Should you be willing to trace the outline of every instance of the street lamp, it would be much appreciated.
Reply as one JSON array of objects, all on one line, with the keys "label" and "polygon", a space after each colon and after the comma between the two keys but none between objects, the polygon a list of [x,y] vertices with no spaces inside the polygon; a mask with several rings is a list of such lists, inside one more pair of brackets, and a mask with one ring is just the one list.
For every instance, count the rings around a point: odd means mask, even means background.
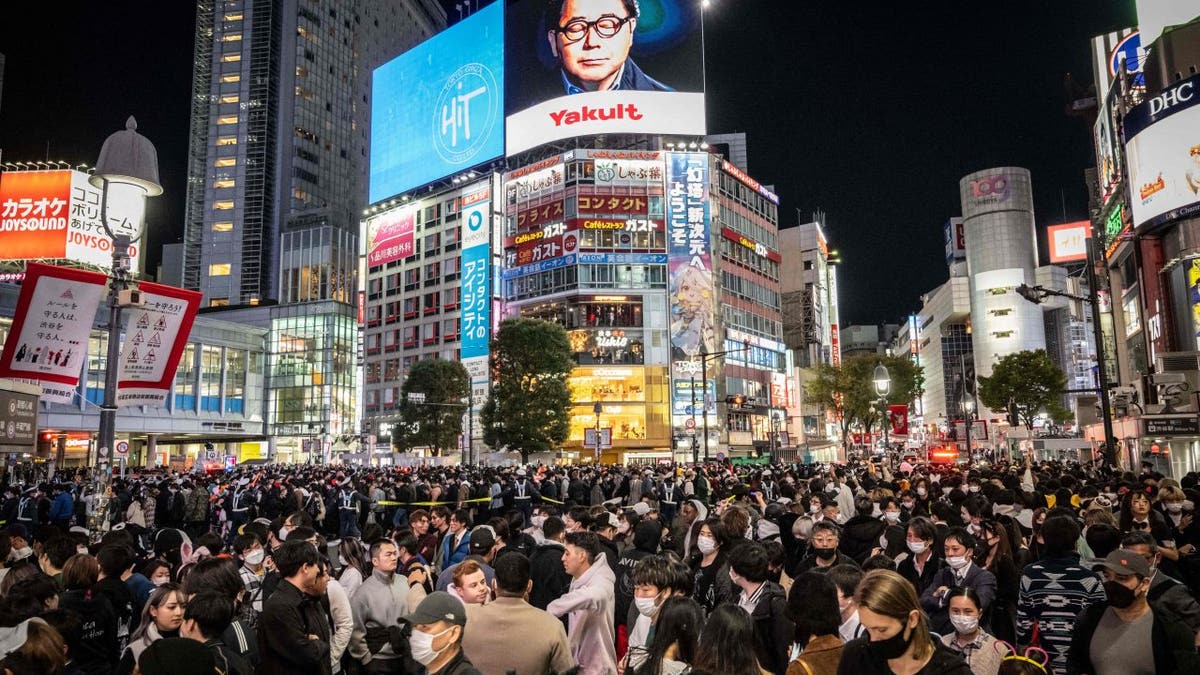
[{"label": "street lamp", "polygon": [[709,354],[707,347],[702,341],[700,348],[700,355],[702,363],[702,374],[704,397],[702,408],[704,447],[704,456],[706,463],[709,459],[708,407],[708,391],[707,364],[710,359],[719,357],[736,352],[749,352],[749,346],[748,342],[743,341],[743,347],[739,350],[725,350]]},{"label": "street lamp", "polygon": [[[146,198],[159,195],[164,191],[159,183],[156,150],[150,141],[136,132],[136,120],[130,115],[123,130],[113,133],[104,141],[90,183],[101,189],[100,219],[104,232],[112,241],[112,262],[108,296],[109,320],[103,403],[100,408],[98,466],[95,513],[102,520],[106,509],[109,474],[107,463],[115,446],[116,394],[120,353],[120,327],[122,303],[133,305],[129,297],[121,298],[133,281],[134,272],[128,251],[133,241],[140,237],[144,219]],[[109,203],[115,204],[126,219],[120,232],[114,232],[109,222]]]},{"label": "street lamp", "polygon": [[597,465],[599,464],[601,455],[601,416],[603,409],[602,403],[598,401],[594,403],[593,410],[595,417],[595,437],[594,460]]},{"label": "street lamp", "polygon": [[887,399],[890,389],[890,375],[888,369],[881,363],[875,367],[873,374],[873,382],[876,393],[880,398],[880,407],[883,414],[883,426],[885,445],[885,454],[890,448],[890,439],[889,435],[890,419],[890,412]]},{"label": "street lamp", "polygon": [[964,392],[964,397],[961,402],[966,430],[966,458],[969,463],[972,459],[972,447],[971,443],[974,418],[974,402],[973,398],[969,397]]}]

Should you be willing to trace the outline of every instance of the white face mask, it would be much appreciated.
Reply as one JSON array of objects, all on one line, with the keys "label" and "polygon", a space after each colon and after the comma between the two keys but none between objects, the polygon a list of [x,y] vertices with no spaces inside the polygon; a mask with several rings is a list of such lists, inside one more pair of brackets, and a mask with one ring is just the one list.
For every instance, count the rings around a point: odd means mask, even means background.
[{"label": "white face mask", "polygon": [[432,646],[434,640],[453,629],[448,627],[446,630],[436,634],[432,634],[417,630],[413,630],[409,638],[410,646],[412,655],[415,660],[422,665],[426,666],[436,660],[442,651],[445,651],[445,647],[441,650],[434,650]]},{"label": "white face mask", "polygon": [[1173,514],[1180,513],[1183,507],[1183,503],[1179,501],[1165,503],[1167,511]]},{"label": "white face mask", "polygon": [[621,534],[626,534],[629,530],[629,523],[626,521],[620,521],[617,528],[617,532]]},{"label": "white face mask", "polygon": [[245,555],[244,561],[251,565],[258,565],[262,563],[265,558],[265,550],[261,548],[258,548]]},{"label": "white face mask", "polygon": [[971,485],[969,488],[969,492],[973,493],[977,493],[980,491],[980,487],[976,485]]},{"label": "white face mask", "polygon": [[894,523],[898,521],[900,516],[900,512],[896,511],[884,511],[883,515],[887,521]]},{"label": "white face mask", "polygon": [[163,577],[156,576],[151,580],[153,585],[156,587],[161,586],[169,582],[170,578],[167,576],[161,576]]},{"label": "white face mask", "polygon": [[702,554],[707,555],[715,551],[717,547],[715,539],[711,537],[700,536],[697,541],[697,548]]},{"label": "white face mask", "polygon": [[922,487],[918,487],[917,490],[917,494],[923,497],[927,494],[927,492],[926,488]]},{"label": "white face mask", "polygon": [[950,616],[951,622],[959,634],[968,634],[974,632],[978,626],[979,620],[977,617],[960,616]]},{"label": "white face mask", "polygon": [[821,511],[821,506],[818,504],[813,504],[811,505],[810,506],[810,513],[815,514]]},{"label": "white face mask", "polygon": [[908,541],[907,545],[910,551],[915,554],[919,554],[923,553],[926,549],[926,543],[923,541]]},{"label": "white face mask", "polygon": [[546,517],[542,515],[536,515],[531,518],[531,524],[535,527],[540,529],[544,524]]},{"label": "white face mask", "polygon": [[658,607],[657,598],[653,597],[646,598],[638,597],[633,600],[640,615],[650,618]]},{"label": "white face mask", "polygon": [[77,554],[86,555],[90,553],[88,548],[85,546],[77,546]]},{"label": "white face mask", "polygon": [[953,570],[957,571],[967,566],[969,562],[965,556],[952,556],[946,558],[946,562]]}]

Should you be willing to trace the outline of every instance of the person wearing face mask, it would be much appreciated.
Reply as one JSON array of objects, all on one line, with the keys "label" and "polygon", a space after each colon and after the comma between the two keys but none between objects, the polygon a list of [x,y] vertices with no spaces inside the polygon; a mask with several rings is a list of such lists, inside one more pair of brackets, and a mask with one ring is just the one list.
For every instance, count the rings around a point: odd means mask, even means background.
[{"label": "person wearing face mask", "polygon": [[986,612],[995,596],[996,580],[994,574],[973,563],[976,541],[964,528],[956,527],[948,532],[944,545],[946,567],[938,571],[932,582],[921,595],[922,606],[928,614],[930,623],[934,631],[940,634],[948,633],[952,628],[949,620],[948,595],[950,590],[960,587],[968,587],[974,590],[980,599],[982,611]]},{"label": "person wearing face mask", "polygon": [[615,571],[615,619],[619,637],[626,634],[633,625],[634,616],[631,611],[635,593],[634,572],[641,561],[657,553],[662,531],[660,524],[655,521],[638,521],[632,537],[632,546],[627,547],[618,559]]},{"label": "person wearing face mask", "polygon": [[786,673],[789,660],[789,646],[794,637],[794,626],[787,613],[787,599],[782,587],[768,579],[769,563],[766,551],[760,543],[752,542],[733,550],[729,557],[729,576],[733,584],[740,592],[737,598],[737,605],[749,614],[754,624],[755,650],[760,665],[765,671],[778,675]]},{"label": "person wearing face mask", "polygon": [[1159,494],[1159,503],[1165,516],[1165,521],[1169,531],[1169,540],[1173,542],[1180,556],[1190,555],[1195,552],[1200,541],[1200,527],[1194,522],[1194,508],[1186,499],[1186,494],[1179,488],[1172,485],[1163,487]]},{"label": "person wearing face mask", "polygon": [[1153,608],[1171,616],[1187,625],[1197,636],[1197,643],[1200,643],[1200,606],[1186,585],[1170,577],[1158,568],[1161,561],[1157,545],[1152,536],[1147,533],[1138,532],[1129,534],[1120,540],[1120,548],[1137,552],[1145,558],[1150,569],[1151,582],[1146,598]]},{"label": "person wearing face mask", "polygon": [[879,545],[879,539],[888,525],[880,518],[874,516],[875,503],[869,498],[864,496],[856,499],[855,504],[856,515],[846,522],[843,528],[843,535],[840,540],[839,550],[860,564],[871,555],[872,549]]},{"label": "person wearing face mask", "polygon": [[265,600],[257,628],[260,662],[257,668],[258,675],[291,675],[296,673],[332,674],[330,651],[331,629],[324,610],[316,597],[317,578],[321,573],[321,560],[317,549],[305,540],[284,541],[274,556],[275,564],[282,578],[277,590]]},{"label": "person wearing face mask", "polygon": [[940,556],[934,545],[937,535],[936,526],[927,518],[920,516],[913,518],[908,524],[905,542],[910,555],[898,564],[897,571],[914,586],[918,594],[923,594],[930,586],[943,564]]},{"label": "person wearing face mask", "polygon": [[1132,550],[1116,549],[1095,567],[1103,572],[1103,585],[1108,602],[1087,607],[1075,623],[1066,661],[1067,672],[1097,675],[1149,675],[1159,673],[1200,673],[1200,657],[1195,650],[1193,633],[1183,623],[1152,607],[1147,598],[1151,580],[1151,571],[1144,556]]},{"label": "person wearing face mask", "polygon": [[533,505],[542,499],[539,491],[528,478],[525,469],[518,469],[515,476],[515,480],[510,484],[506,497],[506,502],[511,504],[513,509],[517,510],[522,516],[525,523],[529,523],[533,510]]},{"label": "person wearing face mask", "polygon": [[861,621],[868,631],[866,639],[855,640],[844,647],[838,670],[838,675],[971,675],[971,670],[960,656],[933,640],[926,616],[922,611],[913,586],[897,573],[886,570],[874,570],[865,576],[856,593]]},{"label": "person wearing face mask", "polygon": [[465,630],[468,623],[464,605],[446,592],[436,591],[425,598],[407,620],[413,627],[409,640],[412,658],[424,667],[427,675],[480,675],[480,671],[475,668],[467,657],[462,646]]},{"label": "person wearing face mask", "polygon": [[682,580],[676,577],[676,569],[666,554],[650,556],[640,561],[634,570],[632,581],[634,585],[634,597],[629,610],[630,620],[629,625],[628,650],[624,667],[618,667],[619,672],[634,671],[641,667],[647,657],[647,648],[652,640],[652,624],[656,619],[659,610],[667,598],[677,595],[682,595],[679,585]]},{"label": "person wearing face mask", "polygon": [[265,565],[266,551],[261,542],[256,535],[243,533],[234,538],[233,549],[238,555],[242,563],[239,569],[239,575],[245,587],[246,601],[253,610],[256,615],[262,612],[262,583],[265,573]]},{"label": "person wearing face mask", "polygon": [[823,520],[813,525],[810,541],[811,554],[802,559],[797,568],[795,576],[811,570],[823,572],[836,565],[845,564],[857,566],[858,562],[838,550],[841,538],[841,530],[838,525],[828,520]]},{"label": "person wearing face mask", "polygon": [[948,593],[948,603],[950,619],[954,630],[942,636],[942,643],[951,650],[961,655],[974,675],[997,675],[1003,658],[1011,652],[1007,645],[998,642],[996,638],[981,629],[980,624],[983,615],[980,601],[976,593],[970,588],[963,587],[954,589]]},{"label": "person wearing face mask", "polygon": [[867,630],[862,626],[859,616],[855,592],[864,575],[863,571],[857,567],[849,565],[839,565],[829,569],[828,576],[834,587],[839,613],[839,621],[838,634],[844,642],[848,642],[864,635]]},{"label": "person wearing face mask", "polygon": [[720,604],[732,601],[735,597],[735,590],[730,579],[726,548],[726,531],[724,525],[720,519],[713,517],[701,524],[697,541],[698,556],[691,561],[691,568],[694,576],[693,597],[705,610],[706,614],[711,612]]}]

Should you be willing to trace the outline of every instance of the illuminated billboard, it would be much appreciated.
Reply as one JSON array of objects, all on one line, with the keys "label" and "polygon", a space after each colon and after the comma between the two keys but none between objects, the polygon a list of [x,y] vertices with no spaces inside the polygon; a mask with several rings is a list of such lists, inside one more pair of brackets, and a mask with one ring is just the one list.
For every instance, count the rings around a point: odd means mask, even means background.
[{"label": "illuminated billboard", "polygon": [[414,203],[394,208],[372,217],[366,221],[366,247],[367,263],[369,267],[374,267],[405,258],[412,254],[414,249],[414,231],[416,214],[420,207]]},{"label": "illuminated billboard", "polygon": [[1174,85],[1130,110],[1124,122],[1133,222],[1135,228],[1147,227],[1200,212],[1200,76],[1193,76]]},{"label": "illuminated billboard", "polygon": [[504,6],[497,1],[376,69],[373,74],[369,202],[377,202],[503,155],[504,73]]},{"label": "illuminated billboard", "polygon": [[1080,221],[1071,223],[1049,226],[1047,230],[1049,250],[1049,263],[1058,264],[1083,261],[1087,259],[1087,241],[1090,236],[1091,226],[1089,221]]},{"label": "illuminated billboard", "polygon": [[570,0],[554,1],[508,0],[506,22],[506,153],[512,155],[560,139],[605,133],[705,135],[700,4],[694,0]]},{"label": "illuminated billboard", "polygon": [[[66,260],[108,269],[112,262],[112,239],[105,234],[100,218],[101,190],[88,182],[88,174],[70,170],[5,172],[0,175],[0,260],[22,260],[43,259]],[[131,222],[134,214],[111,199],[107,206],[109,225],[114,231],[134,236],[140,224]],[[135,241],[128,247],[133,269],[140,269],[140,242]]]}]

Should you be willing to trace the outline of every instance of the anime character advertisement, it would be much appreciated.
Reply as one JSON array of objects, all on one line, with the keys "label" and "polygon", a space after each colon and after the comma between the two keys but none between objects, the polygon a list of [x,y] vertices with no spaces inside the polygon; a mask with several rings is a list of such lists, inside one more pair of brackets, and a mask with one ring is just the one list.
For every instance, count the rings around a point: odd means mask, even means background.
[{"label": "anime character advertisement", "polygon": [[671,309],[671,339],[673,360],[690,360],[702,352],[713,353],[717,351],[715,322],[716,294],[711,263],[709,184],[709,159],[707,153],[671,153],[668,159],[666,211],[669,239],[669,289]]}]

